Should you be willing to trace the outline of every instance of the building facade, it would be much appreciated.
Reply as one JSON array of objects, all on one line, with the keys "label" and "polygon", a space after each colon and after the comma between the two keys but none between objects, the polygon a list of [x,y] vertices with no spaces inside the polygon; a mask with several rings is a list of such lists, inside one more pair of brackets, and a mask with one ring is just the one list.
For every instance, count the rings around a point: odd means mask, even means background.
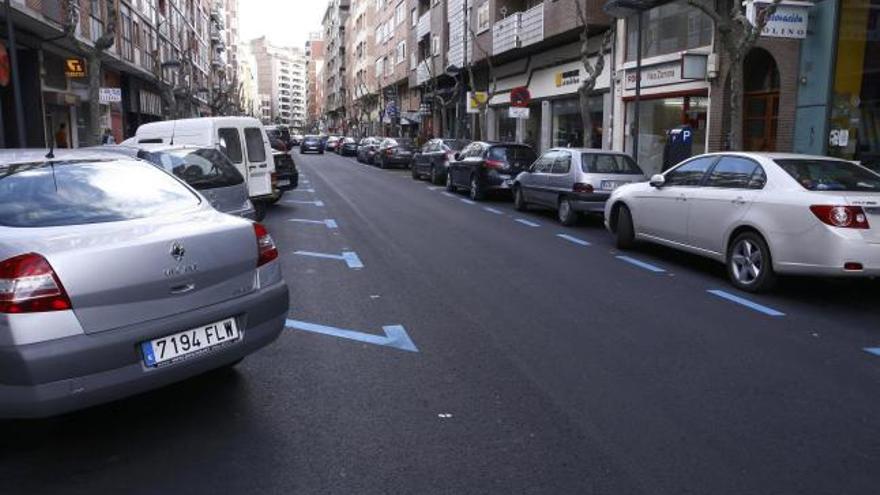
[{"label": "building facade", "polygon": [[375,64],[376,45],[374,38],[376,9],[374,0],[351,0],[350,13],[346,22],[346,35],[348,47],[345,51],[346,57],[345,85],[348,89],[346,94],[347,128],[350,134],[360,136],[377,134],[378,130],[375,124],[379,116],[379,89],[374,68]]},{"label": "building facade", "polygon": [[347,128],[347,118],[346,103],[348,99],[346,84],[346,56],[349,40],[346,34],[346,26],[350,11],[350,0],[330,0],[322,22],[325,44],[325,60],[323,71],[325,112],[327,121],[327,131],[332,132],[345,132]]},{"label": "building facade", "polygon": [[265,36],[250,41],[249,46],[257,65],[257,80],[258,92],[270,98],[268,114],[263,106],[263,124],[281,124],[299,130],[305,126],[306,114],[306,62],[304,50],[299,47],[285,47],[273,45]]},{"label": "building facade", "polygon": [[[222,57],[226,46],[221,51],[217,39],[222,30],[215,21],[222,6],[206,0],[115,0],[110,9],[106,1],[84,0],[43,0],[39,1],[12,2],[12,18],[19,65],[16,77],[0,89],[4,122],[3,139],[5,146],[25,145],[42,147],[57,144],[72,146],[91,144],[90,130],[96,125],[110,129],[115,139],[120,141],[133,134],[139,124],[164,118],[212,114],[211,100],[219,79],[228,80],[230,75]],[[97,39],[108,31],[108,23],[113,23],[116,34],[111,47],[103,53],[100,69],[99,122],[91,123],[90,108],[89,74],[83,69]],[[3,22],[2,50],[11,51],[11,40]]]},{"label": "building facade", "polygon": [[322,32],[312,32],[307,40],[305,51],[307,68],[306,113],[306,127],[309,132],[321,132],[325,129],[324,112],[324,40]]}]

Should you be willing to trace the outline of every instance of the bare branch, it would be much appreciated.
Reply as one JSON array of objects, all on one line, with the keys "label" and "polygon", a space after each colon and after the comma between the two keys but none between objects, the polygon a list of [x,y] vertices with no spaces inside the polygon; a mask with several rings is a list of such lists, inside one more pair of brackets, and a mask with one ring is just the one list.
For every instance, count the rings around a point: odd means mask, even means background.
[{"label": "bare branch", "polygon": [[699,10],[705,14],[712,19],[716,26],[716,27],[720,27],[722,24],[726,24],[726,19],[720,14],[712,7],[707,5],[701,0],[688,0],[687,4]]}]

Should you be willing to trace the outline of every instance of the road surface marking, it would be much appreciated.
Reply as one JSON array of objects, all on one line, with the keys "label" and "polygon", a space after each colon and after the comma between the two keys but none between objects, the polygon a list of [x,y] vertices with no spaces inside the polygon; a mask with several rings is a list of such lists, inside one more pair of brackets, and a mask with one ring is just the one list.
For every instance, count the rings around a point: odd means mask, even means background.
[{"label": "road surface marking", "polygon": [[724,299],[746,307],[769,316],[780,317],[786,314],[776,310],[741,297],[725,291],[715,289],[713,290],[708,290],[709,293]]},{"label": "road surface marking", "polygon": [[441,186],[429,186],[426,188],[432,191],[436,191],[444,188]]},{"label": "road surface marking", "polygon": [[324,207],[325,205],[323,201],[317,200],[313,201],[305,200],[284,200],[283,203],[288,204],[292,203],[293,204],[304,204],[313,205],[317,207]]},{"label": "road surface marking", "polygon": [[313,189],[295,189],[288,192],[304,192],[315,193],[315,190]]},{"label": "road surface marking", "polygon": [[402,325],[395,325],[383,326],[384,336],[360,332],[289,319],[286,319],[286,327],[288,328],[327,335],[371,344],[395,348],[406,351],[413,352],[419,352],[417,348]]},{"label": "road surface marking", "polygon": [[662,268],[633,258],[628,256],[617,256],[616,258],[620,260],[628,263],[635,266],[655,273],[663,273],[667,271]]},{"label": "road surface marking", "polygon": [[880,347],[876,347],[874,348],[865,348],[864,351],[865,351],[876,356],[880,357]]},{"label": "road surface marking", "polygon": [[520,218],[516,218],[515,221],[521,224],[531,227],[540,227],[540,224],[524,219]]},{"label": "road surface marking", "polygon": [[455,194],[445,191],[440,194],[443,194],[445,196],[452,198],[457,198],[457,196]]},{"label": "road surface marking", "polygon": [[318,220],[302,219],[298,219],[294,218],[287,221],[295,222],[315,224],[321,224],[325,225],[329,229],[335,229],[339,227],[336,221],[332,219]]},{"label": "road surface marking", "polygon": [[484,207],[483,209],[488,212],[498,215],[503,215],[504,213],[503,211],[490,207]]},{"label": "road surface marking", "polygon": [[295,251],[293,254],[304,256],[343,261],[347,264],[349,268],[356,269],[364,268],[363,264],[356,253],[351,251],[343,251],[341,255],[303,251]]},{"label": "road surface marking", "polygon": [[464,198],[459,198],[459,202],[460,201],[463,203],[471,205],[475,205],[476,204],[474,201]]},{"label": "road surface marking", "polygon": [[582,246],[590,246],[591,244],[590,242],[576,237],[565,234],[557,234],[557,237]]}]

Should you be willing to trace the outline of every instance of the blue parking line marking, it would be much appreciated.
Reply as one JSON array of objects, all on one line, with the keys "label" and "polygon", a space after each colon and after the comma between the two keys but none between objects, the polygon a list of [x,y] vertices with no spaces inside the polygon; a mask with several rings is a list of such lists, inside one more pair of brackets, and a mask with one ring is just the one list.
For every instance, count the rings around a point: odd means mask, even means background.
[{"label": "blue parking line marking", "polygon": [[361,269],[365,267],[355,252],[348,251],[344,251],[341,255],[325,253],[321,253],[306,251],[296,251],[292,254],[303,256],[337,260],[345,262],[350,269]]},{"label": "blue parking line marking", "polygon": [[457,196],[456,195],[446,191],[445,191],[440,194],[443,194],[445,196],[452,198],[457,198]]},{"label": "blue parking line marking", "polygon": [[880,347],[876,347],[874,348],[864,348],[864,352],[865,351],[876,356],[880,357]]},{"label": "blue parking line marking", "polygon": [[733,294],[722,290],[715,289],[711,290],[708,290],[709,293],[724,299],[749,308],[756,311],[769,316],[780,317],[786,315],[784,313]]},{"label": "blue parking line marking", "polygon": [[287,319],[285,326],[288,328],[317,333],[360,342],[395,348],[411,352],[419,352],[417,348],[402,325],[393,325],[383,326],[384,336],[366,333],[311,323],[297,320]]},{"label": "blue parking line marking", "polygon": [[436,191],[444,188],[441,186],[428,186],[427,189],[431,191]]},{"label": "blue parking line marking", "polygon": [[582,246],[591,246],[592,244],[588,241],[572,236],[565,234],[557,234],[557,237]]},{"label": "blue parking line marking", "polygon": [[302,200],[286,200],[282,203],[304,204],[315,205],[313,206],[320,207],[324,207],[325,205],[323,201],[318,200],[314,201]]},{"label": "blue parking line marking", "polygon": [[460,201],[463,203],[471,205],[475,205],[476,204],[474,201],[464,198],[459,198],[459,202]]},{"label": "blue parking line marking", "polygon": [[656,273],[663,273],[667,271],[660,267],[636,259],[628,256],[616,256],[616,258],[620,260],[628,263],[643,269]]},{"label": "blue parking line marking", "polygon": [[336,221],[332,219],[318,220],[304,219],[292,218],[287,221],[294,222],[325,225],[329,229],[334,229],[338,228]]},{"label": "blue parking line marking", "polygon": [[504,212],[495,208],[489,207],[484,207],[483,209],[488,212],[498,215],[502,215],[505,213]]},{"label": "blue parking line marking", "polygon": [[315,190],[310,188],[308,189],[295,189],[291,191],[293,192],[304,192],[315,193]]},{"label": "blue parking line marking", "polygon": [[524,219],[520,218],[516,218],[515,221],[521,224],[531,227],[540,227],[540,224]]}]

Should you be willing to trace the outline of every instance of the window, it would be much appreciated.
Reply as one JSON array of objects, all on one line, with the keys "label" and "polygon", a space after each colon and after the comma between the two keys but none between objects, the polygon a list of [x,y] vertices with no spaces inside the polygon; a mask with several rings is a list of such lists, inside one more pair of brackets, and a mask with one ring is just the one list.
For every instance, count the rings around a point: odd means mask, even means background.
[{"label": "window", "polygon": [[479,33],[488,30],[490,27],[489,4],[491,2],[487,1],[478,7],[477,14],[477,32]]},{"label": "window", "polygon": [[395,25],[400,25],[405,21],[406,15],[406,7],[405,2],[401,2],[396,6],[395,17]]},{"label": "window", "polygon": [[265,145],[263,139],[263,134],[259,128],[245,128],[245,138],[247,149],[248,160],[251,162],[261,162],[266,161]]},{"label": "window", "polygon": [[397,59],[396,63],[399,64],[405,62],[407,53],[406,46],[406,42],[407,41],[403,40],[398,43],[397,48]]},{"label": "window", "polygon": [[438,56],[440,53],[441,48],[440,43],[440,39],[438,35],[432,35],[431,48],[431,52],[432,56]]},{"label": "window", "polygon": [[167,171],[182,179],[197,190],[204,190],[222,187],[227,187],[242,184],[244,180],[242,176],[232,163],[219,151],[213,149],[183,150],[153,153],[147,152],[142,152],[142,158],[162,167]]},{"label": "window", "polygon": [[12,227],[49,227],[91,224],[151,217],[197,206],[200,200],[176,180],[149,164],[128,158],[108,161],[64,161],[27,163],[0,167],[0,225]]},{"label": "window", "polygon": [[614,174],[638,175],[643,173],[631,158],[627,155],[585,153],[581,155],[582,167],[583,173]]},{"label": "window", "polygon": [[570,153],[564,152],[559,152],[558,155],[554,161],[551,172],[553,174],[569,174],[571,167],[571,157]]},{"label": "window", "polygon": [[[643,13],[642,24],[642,59],[710,45],[712,41],[713,26],[712,21],[708,16],[695,8],[682,3],[676,2],[653,8]],[[636,60],[637,23],[634,16],[626,20],[627,33],[626,38],[626,61]]]},{"label": "window", "polygon": [[534,162],[532,169],[532,173],[550,173],[552,167],[555,162],[557,155],[558,157],[559,152],[555,151],[548,151],[542,155],[539,159]]},{"label": "window", "polygon": [[232,163],[238,164],[242,163],[243,159],[240,136],[237,128],[222,128],[218,130],[218,136],[221,150]]},{"label": "window", "polygon": [[416,8],[411,9],[411,23],[412,27],[416,27],[418,23],[418,16],[417,12],[418,12]]},{"label": "window", "polygon": [[670,186],[699,186],[705,174],[718,157],[710,156],[697,158],[685,163],[669,172],[665,176],[665,185]]},{"label": "window", "polygon": [[722,157],[709,174],[706,184],[707,187],[748,189],[759,189],[763,187],[765,180],[763,170],[757,163],[747,158],[735,157]]},{"label": "window", "polygon": [[813,191],[868,191],[875,192],[880,191],[880,176],[862,167],[850,162],[831,160],[788,159],[790,160],[776,160],[777,164],[798,182],[804,188]]},{"label": "window", "polygon": [[491,148],[488,158],[495,160],[502,160],[509,164],[517,164],[520,166],[527,166],[535,161],[536,156],[534,151],[530,147],[522,146],[496,146]]}]

